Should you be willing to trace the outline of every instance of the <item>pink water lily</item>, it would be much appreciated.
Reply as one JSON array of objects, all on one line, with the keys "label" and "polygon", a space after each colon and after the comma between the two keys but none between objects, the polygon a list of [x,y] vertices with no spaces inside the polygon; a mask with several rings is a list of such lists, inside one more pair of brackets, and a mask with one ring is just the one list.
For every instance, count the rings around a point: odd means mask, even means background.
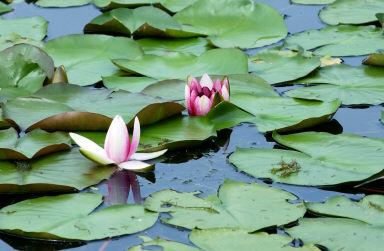
[{"label": "pink water lily", "polygon": [[222,101],[222,100],[229,101],[229,85],[227,77],[224,77],[222,81],[218,78],[214,83],[212,80],[206,73],[201,78],[200,82],[195,79],[197,78],[188,77],[187,84],[185,87],[185,97],[188,111],[189,115],[194,116],[203,116],[207,114],[214,106]]},{"label": "pink water lily", "polygon": [[131,143],[127,128],[125,123],[121,116],[117,115],[113,120],[108,130],[103,148],[94,142],[80,135],[74,133],[70,133],[71,138],[79,145],[82,154],[89,159],[99,164],[105,165],[114,164],[122,169],[133,170],[144,169],[152,165],[141,161],[157,158],[162,155],[167,151],[166,149],[161,151],[149,153],[135,153],[139,144],[140,134],[140,124],[138,119],[136,116],[135,118],[132,138]]}]

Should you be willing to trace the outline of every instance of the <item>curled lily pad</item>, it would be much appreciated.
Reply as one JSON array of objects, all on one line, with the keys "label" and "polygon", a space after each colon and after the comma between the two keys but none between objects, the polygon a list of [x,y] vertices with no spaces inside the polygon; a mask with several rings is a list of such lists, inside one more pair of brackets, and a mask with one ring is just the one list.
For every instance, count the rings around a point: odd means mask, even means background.
[{"label": "curled lily pad", "polygon": [[194,76],[200,76],[205,73],[210,74],[244,74],[248,73],[247,56],[242,51],[235,49],[214,49],[197,56],[190,54],[176,53],[176,52],[161,56],[155,55],[146,55],[133,59],[115,59],[111,61],[121,69],[128,72],[142,75],[160,80],[169,79],[177,79],[186,80],[189,75]]},{"label": "curled lily pad", "polygon": [[302,53],[290,50],[282,50],[282,47],[273,47],[261,51],[249,57],[249,71],[254,74],[264,79],[269,83],[274,84],[294,80],[299,78],[305,76],[320,66],[320,60],[318,57],[314,57],[310,55],[305,55]]},{"label": "curled lily pad", "polygon": [[0,36],[0,51],[1,51],[14,45],[19,44],[30,44],[40,48],[42,47],[44,43],[42,41],[36,40],[30,38],[26,38],[14,33],[10,33],[12,34],[4,35]]},{"label": "curled lily pad", "polygon": [[64,65],[70,83],[84,86],[93,84],[101,80],[101,76],[111,76],[119,70],[110,61],[111,58],[123,58],[132,59],[138,56],[142,55],[142,51],[138,44],[131,39],[122,37],[115,37],[103,35],[82,35],[77,34],[60,37],[46,42],[43,48],[53,59],[56,66]]},{"label": "curled lily pad", "polygon": [[94,3],[97,7],[102,8],[112,8],[127,7],[131,8],[132,7],[136,7],[144,5],[154,5],[158,6],[163,9],[165,9],[171,12],[177,12],[192,4],[198,0],[94,0]]},{"label": "curled lily pad", "polygon": [[384,10],[384,0],[367,0],[363,1],[357,0],[337,0],[328,6],[327,6],[320,11],[319,16],[322,21],[330,25],[345,24],[362,24],[372,22],[377,20],[375,14],[380,10]]},{"label": "curled lily pad", "polygon": [[38,129],[32,131],[19,138],[17,131],[13,128],[8,128],[10,129],[0,131],[0,159],[19,159],[24,160],[34,158],[43,155],[58,151],[67,150],[71,148],[70,141],[69,137],[65,134],[60,132],[48,133]]},{"label": "curled lily pad", "polygon": [[13,10],[10,6],[2,2],[0,2],[0,14],[2,14]]},{"label": "curled lily pad", "polygon": [[35,128],[54,130],[74,131],[79,130],[106,130],[109,126],[113,117],[117,114],[121,115],[125,121],[129,121],[128,126],[133,126],[133,117],[138,116],[142,125],[150,124],[179,113],[185,109],[182,105],[171,102],[165,102],[161,99],[136,93],[129,93],[124,91],[102,90],[96,90],[86,89],[79,86],[59,83],[48,85],[35,93],[33,97],[26,97],[14,99],[3,105],[3,117],[16,124],[23,130],[31,130]]},{"label": "curled lily pad", "polygon": [[[339,183],[369,181],[375,179],[383,169],[382,164],[383,159],[384,143],[383,139],[373,138],[368,138],[351,134],[334,135],[326,133],[310,132],[287,135],[273,134],[273,138],[279,143],[285,146],[299,151],[295,151],[275,149],[237,149],[235,153],[230,156],[230,162],[234,164],[238,169],[258,178],[270,178],[279,182],[300,185],[322,186],[340,184]],[[363,162],[364,168],[360,168]]]},{"label": "curled lily pad", "polygon": [[6,161],[0,161],[0,193],[27,193],[72,191],[81,190],[89,186],[97,184],[103,180],[109,178],[115,170],[115,167],[105,166],[98,166],[84,157],[77,150],[67,151],[51,154],[29,161],[16,161],[12,162]]},{"label": "curled lily pad", "polygon": [[64,0],[37,0],[35,4],[41,7],[67,7],[80,6],[88,4],[93,1],[91,0],[68,0],[62,1]]},{"label": "curled lily pad", "polygon": [[346,56],[356,56],[368,54],[376,52],[378,50],[383,48],[382,44],[384,36],[383,30],[374,25],[364,26],[342,25],[336,26],[329,26],[319,30],[310,30],[295,34],[286,39],[284,46],[290,49],[297,49],[297,44],[306,50],[314,49],[314,54],[317,55]]},{"label": "curled lily pad", "polygon": [[207,38],[213,45],[223,48],[231,48],[235,47],[244,48],[249,48],[260,47],[277,42],[286,36],[287,30],[282,16],[274,9],[268,5],[260,2],[255,2],[247,0],[227,0],[223,1],[207,0],[199,0],[192,5],[178,12],[174,17],[182,26],[184,31],[198,33],[202,33],[208,36]]},{"label": "curled lily pad", "polygon": [[288,96],[298,98],[310,99],[327,101],[331,101],[336,99],[341,100],[343,104],[348,105],[368,104],[375,105],[384,103],[384,68],[371,66],[364,66],[354,67],[347,65],[336,65],[319,69],[315,74],[296,81],[296,83],[301,83],[312,84],[313,86],[295,89],[284,93]]},{"label": "curled lily pad", "polygon": [[237,106],[254,115],[255,116],[252,120],[246,122],[252,122],[256,124],[260,132],[283,131],[290,131],[297,130],[313,126],[328,121],[334,114],[340,106],[340,101],[324,102],[278,97],[265,97],[248,94],[239,94],[235,95],[231,95],[231,102]]},{"label": "curled lily pad", "polygon": [[305,209],[302,203],[291,204],[286,200],[296,200],[295,196],[282,190],[255,183],[251,184],[227,180],[219,187],[218,196],[213,194],[203,198],[199,198],[195,196],[198,193],[180,193],[169,190],[163,190],[155,193],[146,199],[144,206],[149,210],[157,212],[166,212],[170,214],[172,218],[161,218],[162,221],[168,224],[179,226],[190,229],[196,228],[203,229],[222,227],[227,227],[240,228],[250,232],[270,226],[283,225],[296,220],[305,213]]},{"label": "curled lily pad", "polygon": [[27,237],[57,239],[84,240],[94,240],[134,233],[144,230],[152,226],[158,218],[158,214],[146,211],[142,205],[116,205],[92,212],[96,208],[102,203],[102,194],[81,193],[77,194],[68,194],[56,196],[49,196],[26,200],[0,209],[0,228],[4,231]]},{"label": "curled lily pad", "polygon": [[45,19],[39,16],[34,16],[36,17],[22,18],[0,19],[0,35],[3,36],[15,33],[25,38],[28,38],[36,40],[42,40],[46,35],[48,22]]},{"label": "curled lily pad", "polygon": [[376,53],[369,55],[369,57],[364,60],[363,63],[363,64],[370,65],[380,66],[384,67],[384,52],[378,52],[380,53]]},{"label": "curled lily pad", "polygon": [[182,26],[167,13],[157,8],[146,6],[135,8],[135,9],[122,8],[114,9],[108,12],[106,12],[97,17],[84,27],[84,32],[89,32],[113,34],[119,34],[141,36],[145,36],[176,37],[192,37],[200,34],[198,33],[186,32],[182,30]]}]

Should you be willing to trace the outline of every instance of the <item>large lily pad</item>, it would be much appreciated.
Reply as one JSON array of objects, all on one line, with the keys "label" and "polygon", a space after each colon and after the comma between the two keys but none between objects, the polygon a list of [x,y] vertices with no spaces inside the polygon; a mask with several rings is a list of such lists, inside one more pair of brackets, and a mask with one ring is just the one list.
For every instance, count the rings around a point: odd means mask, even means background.
[{"label": "large lily pad", "polygon": [[111,34],[117,34],[141,36],[149,36],[156,37],[154,36],[167,37],[192,37],[200,34],[199,33],[183,32],[181,26],[174,18],[164,11],[150,6],[143,6],[135,9],[121,8],[111,10],[102,14],[94,19],[84,27],[84,32],[91,32]]},{"label": "large lily pad", "polygon": [[[179,79],[186,80],[189,75],[194,76],[200,76],[205,73],[210,74],[244,74],[248,73],[247,56],[242,51],[235,49],[214,49],[197,56],[190,54],[176,53],[176,52],[161,56],[155,55],[146,55],[133,59],[115,59],[111,61],[121,69],[130,73],[135,73],[160,80],[167,79]],[[121,56],[117,58],[122,58]]]},{"label": "large lily pad", "polygon": [[359,220],[369,224],[384,227],[384,196],[380,195],[368,195],[358,202],[353,201],[343,196],[335,196],[329,199],[324,203],[306,203],[307,208],[313,212],[319,214],[331,216],[336,217],[349,218]]},{"label": "large lily pad", "polygon": [[299,226],[294,227],[289,229],[285,229],[292,237],[301,239],[305,243],[314,243],[325,247],[329,250],[347,250],[351,251],[370,250],[377,250],[382,244],[384,240],[383,229],[365,223],[357,220],[336,218],[305,218],[299,220]]},{"label": "large lily pad", "polygon": [[378,50],[383,48],[383,43],[384,35],[383,30],[374,25],[366,26],[338,25],[340,26],[329,26],[319,30],[310,30],[295,34],[287,38],[284,45],[290,49],[296,49],[298,44],[306,50],[314,49],[314,54],[319,55],[324,55],[328,54],[332,56],[356,56],[368,54],[376,52]]},{"label": "large lily pad", "polygon": [[10,33],[12,34],[5,35],[0,36],[0,51],[1,51],[14,45],[19,44],[30,44],[41,48],[44,44],[43,42],[39,40],[35,40],[30,38],[26,38],[21,36],[20,35],[15,33]]},{"label": "large lily pad", "polygon": [[146,38],[137,40],[137,41],[144,51],[147,54],[164,55],[170,52],[174,52],[189,53],[198,56],[210,49],[214,48],[210,45],[209,45],[206,39],[199,37],[198,38],[176,39],[162,39]]},{"label": "large lily pad", "polygon": [[129,126],[133,126],[133,119],[137,115],[142,125],[150,124],[165,118],[179,113],[185,109],[182,105],[170,102],[165,102],[161,99],[137,93],[129,93],[124,91],[102,90],[96,90],[86,89],[79,86],[66,84],[57,83],[46,86],[35,93],[33,97],[26,97],[14,99],[3,105],[3,117],[18,125],[23,130],[31,130],[35,128],[70,131],[79,130],[106,130],[109,126],[113,117],[118,114],[122,116]]},{"label": "large lily pad", "polygon": [[208,0],[200,0],[179,12],[173,17],[183,26],[183,30],[196,33],[202,33],[208,36],[207,38],[213,45],[223,48],[231,48],[235,47],[244,48],[249,48],[260,47],[277,42],[282,39],[287,35],[287,30],[282,16],[274,9],[268,5],[260,2],[255,2],[248,0],[226,0],[222,1]]},{"label": "large lily pad", "polygon": [[363,63],[364,64],[369,65],[373,65],[380,66],[384,67],[384,52],[378,52],[380,53],[376,53],[369,55],[369,57],[364,60]]},{"label": "large lily pad", "polygon": [[324,22],[330,25],[345,24],[362,24],[372,22],[377,20],[375,14],[380,10],[384,10],[384,0],[363,0],[365,1],[357,0],[337,0],[321,10],[319,14],[320,19]]},{"label": "large lily pad", "polygon": [[375,174],[379,173],[384,169],[382,165],[383,160],[384,140],[376,138],[368,138],[351,134],[332,135],[327,133],[309,132],[286,135],[273,134],[273,138],[279,143],[286,146],[301,152],[287,150],[271,149],[237,149],[235,153],[231,155],[229,161],[235,165],[238,169],[258,178],[269,178],[279,182],[292,184],[303,185],[320,186],[333,185],[348,182],[356,182],[368,180],[375,178]]},{"label": "large lily pad", "polygon": [[91,212],[102,203],[102,194],[80,193],[78,194],[70,194],[55,196],[48,196],[22,201],[12,205],[5,207],[0,210],[0,228],[1,230],[29,237],[57,239],[90,240],[100,239],[128,234],[139,232],[152,226],[157,220],[158,214],[146,211],[142,205],[116,205],[93,212]]},{"label": "large lily pad", "polygon": [[180,193],[169,190],[165,190],[154,193],[146,199],[144,206],[149,210],[157,212],[166,212],[170,214],[172,218],[161,218],[162,221],[168,224],[179,226],[190,229],[196,228],[205,229],[220,227],[226,227],[241,228],[250,232],[267,227],[278,225],[283,225],[296,220],[305,213],[305,209],[302,203],[293,204],[286,201],[298,199],[291,194],[276,188],[274,188],[259,184],[250,184],[227,180],[219,187],[218,196],[210,195],[203,199],[196,197],[196,193]]},{"label": "large lily pad", "polygon": [[[293,239],[289,237],[276,234],[268,234],[263,232],[259,233],[251,234],[244,230],[239,229],[221,228],[217,228],[215,229],[198,230],[193,229],[189,237],[191,242],[200,248],[197,248],[176,242],[164,240],[159,238],[153,240],[147,237],[142,237],[143,241],[142,247],[155,246],[161,246],[163,250],[172,251],[195,251],[199,250],[212,251],[235,250],[244,251],[252,247],[252,250],[259,251],[270,250],[283,251],[287,250],[296,251],[294,250],[303,251],[319,251],[319,249],[313,245],[307,245],[297,248],[288,245]],[[128,251],[143,251],[139,245],[128,249]]]},{"label": "large lily pad", "polygon": [[65,36],[48,41],[43,48],[53,59],[56,66],[63,65],[65,68],[70,83],[84,86],[93,84],[101,80],[101,76],[111,76],[119,70],[110,62],[110,58],[123,58],[132,59],[138,56],[142,55],[142,51],[138,44],[131,39],[122,37],[116,37],[101,35],[76,35],[78,34]]},{"label": "large lily pad", "polygon": [[3,36],[15,33],[23,37],[32,39],[37,40],[42,40],[46,36],[47,28],[47,21],[43,18],[39,16],[34,16],[36,17],[24,18],[1,19],[0,20],[0,35]]},{"label": "large lily pad", "polygon": [[8,128],[10,129],[0,131],[0,159],[24,159],[24,160],[38,157],[39,156],[62,150],[67,150],[71,148],[70,141],[69,137],[65,134],[59,132],[49,133],[43,131],[38,129],[26,134],[18,139],[18,132],[13,128]]},{"label": "large lily pad", "polygon": [[107,77],[102,77],[103,83],[105,87],[109,88],[113,88],[116,90],[124,90],[132,92],[140,92],[146,87],[157,82],[158,81],[152,78],[142,77],[125,77],[113,76],[109,76]]},{"label": "large lily pad", "polygon": [[270,132],[275,130],[280,131],[291,131],[309,127],[328,121],[338,109],[340,105],[340,101],[324,102],[279,97],[261,97],[249,94],[238,94],[236,95],[231,95],[231,102],[241,108],[255,116],[253,120],[247,122],[252,122],[256,124],[260,132]]},{"label": "large lily pad", "polygon": [[311,5],[323,5],[332,3],[336,0],[291,0],[292,3],[300,4]]},{"label": "large lily pad", "polygon": [[7,12],[12,11],[12,8],[8,5],[2,2],[0,2],[0,14],[2,14]]},{"label": "large lily pad", "polygon": [[80,6],[88,4],[93,1],[91,0],[51,0],[38,0],[35,4],[41,7],[67,7]]},{"label": "large lily pad", "polygon": [[295,81],[298,83],[314,84],[316,86],[312,86],[291,90],[285,93],[288,96],[298,98],[311,99],[327,101],[331,101],[336,99],[341,100],[344,105],[350,105],[367,104],[376,105],[384,103],[384,67],[364,66],[354,67],[347,65],[336,65],[334,66],[330,66],[319,69],[314,75]]},{"label": "large lily pad", "polygon": [[177,12],[192,4],[198,0],[94,0],[94,3],[97,7],[102,8],[109,8],[130,7],[128,8],[136,7],[144,5],[154,5],[158,6],[163,9],[165,9],[171,12]]},{"label": "large lily pad", "polygon": [[288,50],[282,50],[282,47],[273,47],[261,51],[249,57],[249,71],[254,74],[264,79],[271,84],[274,84],[294,80],[299,78],[305,76],[317,68],[320,67],[321,63],[319,58],[308,55],[302,55],[304,54],[299,52]]},{"label": "large lily pad", "polygon": [[92,185],[97,184],[103,180],[108,178],[115,171],[115,167],[105,166],[98,166],[91,161],[85,158],[76,149],[69,152],[61,152],[48,155],[39,158],[35,160],[28,161],[18,161],[14,162],[0,161],[0,193],[26,193],[49,192],[69,191],[80,190]]}]

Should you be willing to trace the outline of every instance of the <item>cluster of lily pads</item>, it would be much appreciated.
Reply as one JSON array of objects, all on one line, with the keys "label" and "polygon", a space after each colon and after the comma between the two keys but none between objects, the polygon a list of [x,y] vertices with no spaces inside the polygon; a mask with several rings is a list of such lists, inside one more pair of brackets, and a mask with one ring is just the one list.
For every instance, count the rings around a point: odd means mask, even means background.
[{"label": "cluster of lily pads", "polygon": [[[246,122],[256,125],[259,132],[268,133],[285,149],[238,149],[227,159],[241,171],[252,176],[289,184],[311,186],[329,186],[347,183],[358,185],[379,179],[383,176],[384,139],[363,137],[351,134],[334,135],[323,132],[309,132],[292,133],[329,121],[341,105],[378,105],[384,103],[384,55],[379,50],[384,48],[384,13],[384,0],[293,0],[301,4],[330,4],[318,14],[322,21],[330,25],[320,30],[305,31],[287,37],[287,30],[283,17],[268,4],[247,0],[67,0],[39,0],[33,4],[43,7],[69,7],[92,3],[104,12],[84,26],[84,34],[68,35],[44,42],[48,23],[40,17],[0,19],[0,145],[0,193],[23,194],[80,191],[113,176],[117,169],[112,164],[126,164],[130,143],[122,145],[126,159],[109,163],[101,161],[93,162],[83,156],[68,135],[70,131],[81,148],[83,136],[102,146],[113,118],[117,115],[130,129],[140,121],[141,127],[140,143],[134,139],[139,154],[197,146],[217,135],[217,131]],[[0,230],[25,237],[66,240],[93,240],[140,232],[154,225],[159,219],[164,223],[192,230],[189,239],[196,247],[161,239],[153,239],[143,236],[143,244],[128,250],[146,250],[145,246],[161,246],[165,250],[247,250],[251,247],[258,247],[262,250],[320,250],[316,244],[332,250],[353,250],[374,249],[382,242],[384,197],[379,195],[368,196],[358,203],[343,197],[332,197],[325,203],[294,202],[297,197],[280,189],[264,185],[225,180],[216,193],[200,199],[197,194],[163,190],[152,194],[143,203],[115,205],[94,211],[103,201],[102,195],[87,192],[41,197],[22,201],[0,209]],[[199,79],[206,72],[214,79],[223,79],[223,83],[213,88],[204,102],[211,102],[201,111],[184,101],[192,96],[191,84],[186,88],[188,75]],[[338,56],[368,55],[361,66],[355,67],[342,64]],[[261,50],[248,56],[244,50],[273,44],[284,39],[284,45]],[[288,84],[301,86],[280,95],[271,85]],[[269,228],[279,226],[292,237],[269,233]],[[11,11],[9,5],[0,2],[0,13]],[[327,217],[305,218],[306,212]],[[294,245],[294,238],[302,239],[304,245]],[[289,224],[298,220],[298,224],[293,227]],[[342,15],[346,10],[350,15]]]}]

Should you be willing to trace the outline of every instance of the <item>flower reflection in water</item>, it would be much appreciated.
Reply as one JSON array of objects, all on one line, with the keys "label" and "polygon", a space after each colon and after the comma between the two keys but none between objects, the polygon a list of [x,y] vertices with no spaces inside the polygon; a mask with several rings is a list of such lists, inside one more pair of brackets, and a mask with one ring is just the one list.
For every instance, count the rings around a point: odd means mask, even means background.
[{"label": "flower reflection in water", "polygon": [[144,199],[141,197],[140,190],[140,186],[137,177],[135,173],[128,171],[122,170],[118,171],[106,182],[108,190],[108,194],[105,197],[105,203],[109,205],[126,204],[128,200],[130,191],[131,190],[132,192],[134,203],[139,204],[143,203]]}]

